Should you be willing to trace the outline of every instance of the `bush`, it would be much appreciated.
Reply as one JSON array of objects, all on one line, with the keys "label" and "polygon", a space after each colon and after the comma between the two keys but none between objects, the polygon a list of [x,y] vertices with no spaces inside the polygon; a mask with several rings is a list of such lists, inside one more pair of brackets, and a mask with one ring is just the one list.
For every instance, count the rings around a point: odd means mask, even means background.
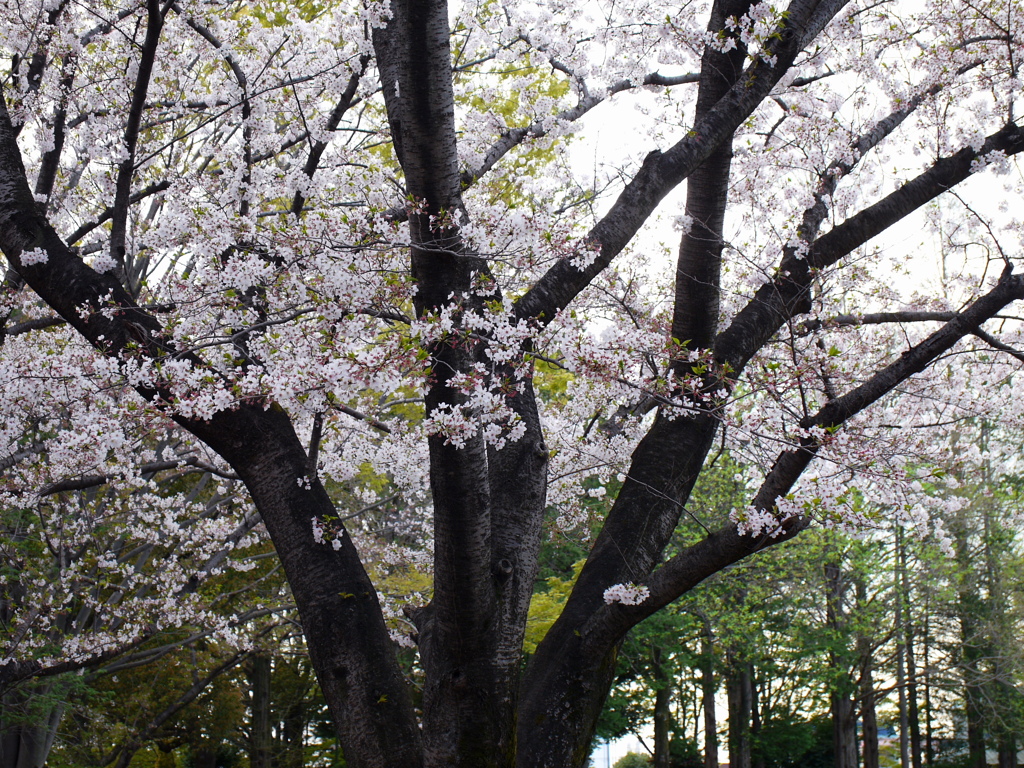
[{"label": "bush", "polygon": [[752,748],[755,757],[767,768],[827,768],[834,763],[831,727],[831,720],[826,717],[807,721],[791,716],[769,720],[754,738]]},{"label": "bush", "polygon": [[615,762],[613,768],[649,768],[651,761],[647,755],[635,752],[629,752]]}]

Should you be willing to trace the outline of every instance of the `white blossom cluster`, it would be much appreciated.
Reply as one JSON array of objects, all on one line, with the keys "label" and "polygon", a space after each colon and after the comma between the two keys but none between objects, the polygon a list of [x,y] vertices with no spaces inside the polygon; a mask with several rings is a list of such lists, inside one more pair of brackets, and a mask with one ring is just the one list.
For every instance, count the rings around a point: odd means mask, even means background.
[{"label": "white blossom cluster", "polygon": [[[937,328],[931,321],[875,324],[856,321],[871,312],[959,312],[1024,250],[1018,159],[984,147],[990,135],[1024,107],[1018,67],[1022,14],[996,29],[985,10],[928,1],[894,24],[888,7],[853,2],[736,131],[721,282],[720,329],[769,282],[782,278],[780,257],[813,258],[813,241],[943,158],[969,147],[973,179],[884,243],[869,242],[840,262],[814,269],[809,311],[786,324],[742,370],[729,370],[709,351],[671,336],[675,252],[694,224],[676,196],[665,202],[666,233],[645,231],[557,316],[525,320],[515,305],[555,264],[593,271],[602,256],[587,232],[648,153],[690,139],[678,116],[693,113],[693,84],[637,86],[699,68],[706,44],[727,52],[740,42],[768,64],[784,9],[763,1],[710,37],[701,20],[711,3],[640,2],[460,4],[451,11],[459,36],[455,99],[460,171],[475,177],[459,209],[432,221],[458,222],[461,253],[487,262],[444,306],[422,311],[408,262],[414,220],[424,203],[407,200],[385,121],[367,32],[390,18],[388,2],[331,2],[312,19],[293,3],[270,2],[249,13],[228,13],[223,4],[181,0],[169,12],[152,80],[134,161],[125,258],[138,277],[132,289],[162,326],[113,360],[88,346],[26,290],[0,294],[6,332],[0,351],[0,561],[11,564],[0,587],[27,595],[0,636],[0,658],[83,659],[171,627],[196,626],[243,643],[236,616],[195,586],[227,575],[260,574],[265,536],[233,470],[176,425],[174,419],[207,419],[245,404],[284,409],[316,460],[294,484],[330,488],[353,544],[374,568],[393,638],[410,644],[400,606],[428,601],[431,561],[428,436],[458,448],[501,450],[524,439],[527,428],[515,407],[532,385],[540,402],[554,533],[588,536],[630,477],[630,457],[652,421],[711,414],[722,423],[722,450],[741,466],[731,518],[744,534],[773,537],[795,516],[850,531],[903,523],[950,546],[943,524],[965,504],[965,479],[988,463],[1019,470],[1019,459],[965,438],[964,425],[998,419],[1011,436],[1024,425],[1016,360],[973,339],[839,427],[800,426]],[[61,109],[69,115],[57,189],[37,200],[55,227],[97,273],[120,275],[105,217],[129,151],[123,137],[138,65],[139,6],[113,0],[99,9],[71,3],[48,32],[48,59],[75,61],[75,88],[61,82],[61,66],[48,66],[39,84],[11,83],[8,101],[31,180],[57,140],[51,119]],[[0,7],[0,45],[7,60],[30,61],[52,2],[25,0]],[[653,118],[595,163],[572,156],[573,139],[613,113]],[[814,444],[815,463],[768,511],[749,502],[783,452]],[[439,376],[429,351],[439,344],[460,345],[474,361],[447,377],[454,399],[427,414],[424,394]],[[308,535],[325,546],[342,548],[340,521],[312,518]],[[636,605],[648,598],[646,587],[621,583],[605,591],[605,601]],[[118,316],[109,296],[78,308],[80,321]],[[1015,349],[1024,346],[1019,322],[1008,316],[997,324],[1001,339]],[[356,108],[335,121],[333,100],[352,83]],[[996,184],[1007,203],[996,214],[976,204]],[[35,247],[20,254],[24,266],[45,268],[50,255]],[[305,170],[312,146],[324,149],[314,175]],[[814,232],[804,230],[808,210],[820,212]]]},{"label": "white blossom cluster", "polygon": [[603,597],[606,604],[620,603],[624,605],[641,605],[650,595],[649,589],[645,586],[631,583],[615,584],[604,591]]}]

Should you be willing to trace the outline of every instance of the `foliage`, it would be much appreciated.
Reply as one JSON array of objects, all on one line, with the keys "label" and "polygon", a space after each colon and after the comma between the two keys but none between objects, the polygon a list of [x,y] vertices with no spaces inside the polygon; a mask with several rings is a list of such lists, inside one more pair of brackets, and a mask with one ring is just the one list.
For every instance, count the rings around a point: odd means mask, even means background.
[{"label": "foliage", "polygon": [[629,752],[614,763],[614,768],[646,768],[651,764],[650,756],[635,752]]},{"label": "foliage", "polygon": [[754,738],[753,752],[758,762],[768,768],[797,768],[802,765],[811,768],[826,768],[834,764],[831,720],[822,716],[809,722],[791,716],[783,718],[773,718],[767,722]]},{"label": "foliage", "polygon": [[[1009,434],[1022,427],[1020,225],[1021,31],[1013,3],[931,2],[904,7],[858,0],[593,3],[402,0],[64,2],[25,0],[0,7],[0,225],[5,274],[0,299],[0,685],[22,699],[73,672],[105,697],[118,665],[196,654],[195,674],[253,653],[294,598],[310,663],[276,658],[277,691],[303,690],[281,721],[293,762],[305,759],[300,733],[324,715],[310,692],[314,671],[347,761],[359,766],[496,768],[582,765],[610,689],[615,729],[634,728],[699,661],[762,715],[763,736],[811,720],[820,703],[859,696],[855,667],[893,650],[904,698],[915,696],[904,670],[928,633],[907,605],[927,591],[907,570],[932,568],[923,548],[951,551],[956,567],[941,572],[973,729],[1010,748],[1019,706],[995,681],[1019,677],[1019,661],[1004,652],[1019,623],[1014,584],[997,562],[1016,553],[1011,527],[968,478],[1020,475],[1018,462],[965,435],[964,425],[998,423]],[[84,746],[122,761],[180,725],[196,763],[215,758],[215,743],[254,706],[216,674],[164,719],[188,675],[156,665],[173,685],[124,697],[151,724],[132,733],[130,714],[111,703],[110,743]],[[893,634],[872,648],[864,629],[878,613],[854,610],[890,589],[844,539],[755,561],[749,558],[818,525],[881,539],[895,525],[925,542],[882,560],[896,596]],[[0,725],[25,764],[39,764],[64,704],[54,692],[45,726],[33,726],[3,702]],[[623,136],[590,144],[599,122],[620,124]],[[708,640],[709,652],[666,645],[681,635]],[[217,701],[226,720],[200,714]]]}]

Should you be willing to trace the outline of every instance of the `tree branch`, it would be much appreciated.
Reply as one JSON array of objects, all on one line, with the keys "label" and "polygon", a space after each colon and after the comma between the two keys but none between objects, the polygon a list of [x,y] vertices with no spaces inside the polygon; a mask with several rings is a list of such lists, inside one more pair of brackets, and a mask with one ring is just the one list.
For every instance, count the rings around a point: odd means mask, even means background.
[{"label": "tree branch", "polygon": [[[136,472],[140,475],[145,475],[183,466],[189,466],[194,467],[196,471],[207,472],[222,478],[236,481],[239,477],[233,473],[223,471],[193,456],[178,459],[145,463],[136,468]],[[39,491],[38,495],[42,497],[64,492],[82,490],[106,484],[121,476],[116,474],[109,475],[92,475],[74,479],[70,479],[47,485]]]},{"label": "tree branch", "polygon": [[[108,207],[94,220],[82,225],[67,238],[67,243],[72,246],[84,237],[84,236],[112,218],[114,214],[114,207]],[[132,205],[152,195],[170,189],[171,183],[168,179],[147,186],[129,196],[128,204]]]},{"label": "tree branch", "polygon": [[[788,493],[836,428],[880,399],[915,374],[919,373],[968,334],[977,333],[978,327],[1012,302],[1024,299],[1024,275],[1013,275],[1007,271],[990,291],[976,300],[942,327],[851,391],[830,401],[817,412],[801,421],[801,429],[814,431],[802,438],[799,447],[781,453],[754,498],[753,507],[761,511],[773,511],[778,499]],[[592,626],[606,632],[613,624],[621,633],[671,602],[726,565],[762,549],[793,537],[810,522],[805,517],[779,519],[779,528],[761,537],[738,534],[734,526],[723,528],[672,558],[654,572],[648,580],[650,597],[638,606],[611,606],[606,611],[607,616],[595,615]]]},{"label": "tree branch", "polygon": [[[369,55],[360,56],[358,69],[352,73],[347,84],[336,105],[329,116],[325,130],[329,132],[336,130],[347,111],[359,100],[355,98],[357,89],[369,63],[370,59]],[[311,180],[328,145],[328,141],[318,140],[310,148],[309,155],[303,169],[303,173]],[[291,213],[298,215],[305,205],[307,198],[302,192],[296,191],[291,207]]]},{"label": "tree branch", "polygon": [[649,74],[639,83],[629,80],[622,80],[610,86],[603,95],[586,94],[574,107],[561,111],[549,118],[535,121],[529,125],[510,129],[501,135],[488,151],[480,165],[472,170],[464,170],[461,175],[462,185],[464,189],[469,187],[494,167],[510,151],[528,139],[540,138],[548,134],[546,126],[552,121],[563,123],[577,121],[590,111],[616,94],[642,86],[672,86],[699,82],[699,73],[692,73],[676,76],[666,76],[656,72]]},{"label": "tree branch", "polygon": [[130,190],[135,171],[135,159],[140,130],[141,121],[163,25],[165,15],[170,5],[170,0],[164,8],[160,8],[160,0],[146,0],[147,21],[146,34],[137,66],[136,80],[125,128],[124,141],[126,156],[119,166],[115,184],[115,196],[111,215],[110,255],[117,264],[126,287],[133,296],[137,293],[126,251],[127,221],[130,204]]},{"label": "tree branch", "polygon": [[860,315],[844,314],[824,319],[817,318],[801,323],[798,330],[802,336],[824,328],[895,323],[907,323],[937,321],[947,322],[957,315],[953,311],[943,311],[903,310],[899,311],[875,313],[868,313]]},{"label": "tree branch", "polygon": [[[776,276],[757,291],[752,299],[733,319],[729,326],[719,334],[715,347],[717,359],[728,365],[736,376],[750,359],[784,324],[797,315],[810,309],[809,291],[815,270],[820,270],[832,265],[900,220],[971,175],[973,161],[997,149],[1011,156],[1024,150],[1024,128],[1011,124],[988,137],[978,151],[969,146],[951,156],[939,159],[928,169],[881,200],[847,219],[814,241],[804,257],[793,247],[786,248]],[[811,208],[805,215],[805,223],[816,215]]]},{"label": "tree branch", "polygon": [[40,163],[40,169],[36,180],[35,195],[46,197],[48,207],[56,179],[65,140],[68,98],[74,81],[77,64],[77,55],[69,54],[64,57],[60,87],[60,95],[57,108],[51,121],[52,137],[52,147],[44,153]]},{"label": "tree branch", "polygon": [[[596,251],[596,256],[587,268],[577,269],[567,257],[554,265],[515,303],[514,313],[518,319],[535,320],[545,324],[570,303],[611,261],[625,247],[663,198],[709,157],[722,142],[728,139],[785,74],[806,41],[808,24],[815,13],[824,14],[826,8],[837,12],[847,0],[831,0],[819,3],[814,0],[793,0],[764,55],[756,59],[727,93],[685,137],[664,153],[656,150],[647,155],[640,169],[626,186],[608,213],[587,235],[585,243]],[[764,59],[775,57],[774,65]]]},{"label": "tree branch", "polygon": [[1024,362],[1024,351],[1019,350],[995,338],[980,328],[975,328],[972,332],[974,335],[996,350],[1004,352],[1010,355],[1019,361]]},{"label": "tree branch", "polygon": [[236,80],[241,93],[241,103],[243,163],[239,205],[239,216],[243,218],[248,215],[250,205],[249,201],[252,167],[253,163],[252,148],[251,104],[248,79],[232,51],[224,49],[223,44],[209,29],[184,12],[180,5],[172,0],[168,0],[169,5],[183,18],[186,24],[222,54]]}]

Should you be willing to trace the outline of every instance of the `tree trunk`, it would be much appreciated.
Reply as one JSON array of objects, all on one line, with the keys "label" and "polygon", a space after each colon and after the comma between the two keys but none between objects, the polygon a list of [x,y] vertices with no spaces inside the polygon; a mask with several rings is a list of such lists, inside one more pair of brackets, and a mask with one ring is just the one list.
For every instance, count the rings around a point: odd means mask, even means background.
[{"label": "tree trunk", "polygon": [[1018,763],[1017,756],[1018,752],[1016,739],[1014,735],[1010,734],[1001,738],[998,747],[998,768],[1018,768]]},{"label": "tree trunk", "polygon": [[729,707],[729,768],[752,768],[751,733],[751,719],[753,703],[751,665],[746,662],[737,662],[730,665],[730,672],[727,678],[727,695]]},{"label": "tree trunk", "polygon": [[967,736],[969,759],[968,764],[969,768],[986,768],[985,732],[983,722],[983,695],[979,663],[982,653],[979,646],[978,623],[974,603],[978,599],[975,593],[962,590],[959,599],[961,639],[961,648]]},{"label": "tree trunk", "polygon": [[717,717],[715,699],[716,687],[713,643],[709,627],[706,623],[704,633],[701,640],[702,666],[701,688],[702,704],[704,719],[704,762],[705,768],[719,768]]},{"label": "tree trunk", "polygon": [[905,596],[902,586],[902,568],[903,538],[902,528],[897,527],[895,531],[896,563],[893,583],[896,600],[894,621],[896,642],[896,680],[898,699],[900,768],[910,768],[909,714],[907,703],[906,664],[906,645],[904,641],[905,610],[904,601]]},{"label": "tree trunk", "polygon": [[984,693],[982,689],[982,671],[979,663],[983,655],[981,624],[982,599],[979,593],[980,587],[974,567],[968,523],[962,515],[953,522],[952,531],[958,580],[957,609],[960,632],[960,646],[968,753],[967,768],[986,768],[985,731],[983,721]]},{"label": "tree trunk", "polygon": [[907,542],[901,537],[899,543],[900,594],[900,601],[903,623],[903,633],[899,640],[905,648],[907,717],[909,728],[909,749],[912,768],[922,768],[922,744],[918,701],[917,672],[914,650],[914,635],[913,618],[910,611],[912,603],[907,564]]},{"label": "tree trunk", "polygon": [[[861,669],[859,705],[862,727],[862,760],[863,768],[879,768],[879,749],[876,707],[876,696],[873,679],[874,661],[874,650],[871,637],[861,633],[857,639],[858,653]],[[858,609],[867,605],[867,589],[864,577],[859,575],[856,581],[856,594]]]},{"label": "tree trunk", "polygon": [[[522,420],[528,434],[500,451],[488,446],[480,433],[458,447],[436,434],[428,438],[434,535],[434,579],[432,603],[415,614],[424,678],[422,721],[425,765],[508,768],[516,760],[516,713],[520,687],[521,647],[536,568],[545,500],[547,457],[529,375],[522,390],[506,397],[506,403]],[[439,312],[454,300],[471,309],[480,309],[496,292],[484,298],[475,282],[490,275],[486,261],[465,250],[458,224],[464,211],[456,136],[448,5],[444,0],[393,0],[387,25],[373,29],[373,41],[387,114],[408,197],[424,208],[409,215],[411,273],[418,285],[414,302],[418,316]],[[468,403],[456,377],[474,371],[484,345],[462,343],[453,337],[428,344],[432,375],[425,399],[427,417]],[[518,381],[525,370],[498,367],[492,375]]]},{"label": "tree trunk", "polygon": [[844,601],[847,587],[847,575],[843,570],[837,557],[835,561],[827,562],[824,567],[826,587],[826,623],[832,635],[832,646],[829,655],[833,673],[833,689],[830,695],[830,707],[832,719],[835,768],[858,768],[855,707],[850,697],[851,681],[845,653],[846,632]]},{"label": "tree trunk", "polygon": [[834,762],[835,768],[858,768],[859,763],[858,758],[856,727],[856,713],[854,702],[848,697],[840,693],[834,692],[831,696],[831,709],[833,728]]},{"label": "tree trunk", "polygon": [[249,746],[250,768],[272,768],[271,695],[271,682],[272,660],[270,656],[265,654],[257,654],[252,659],[249,666],[250,698],[250,723]]},{"label": "tree trunk", "polygon": [[283,748],[278,763],[281,768],[303,768],[304,763],[305,731],[307,723],[305,702],[302,698],[289,704],[283,715],[281,726],[281,739]]},{"label": "tree trunk", "polygon": [[873,686],[869,675],[867,684],[868,688],[862,689],[862,695],[861,702],[862,710],[863,750],[862,754],[863,768],[879,768],[879,750],[878,727]]},{"label": "tree trunk", "polygon": [[752,768],[765,768],[765,758],[761,750],[755,748],[762,726],[761,696],[755,669],[752,663],[750,667],[751,681],[751,738]]},{"label": "tree trunk", "polygon": [[[934,765],[935,755],[933,727],[932,688],[930,675],[926,674],[924,678],[925,737],[925,763],[930,768]],[[930,658],[931,636],[929,619],[931,611],[930,605],[926,603],[924,611],[923,637],[924,669],[929,670]]]},{"label": "tree trunk", "polygon": [[652,765],[656,768],[671,768],[670,744],[671,728],[671,704],[673,688],[669,675],[665,671],[662,661],[660,649],[654,648],[652,655],[656,686],[653,716],[654,728],[654,751]]},{"label": "tree trunk", "polygon": [[64,711],[64,702],[58,702],[40,709],[37,702],[47,700],[54,688],[53,682],[26,686],[22,689],[9,692],[0,699],[0,768],[43,768],[56,737],[58,727]]},{"label": "tree trunk", "polygon": [[[338,549],[328,544],[313,546],[312,520],[330,520],[336,513],[333,503],[317,479],[311,479],[308,489],[297,484],[295,478],[306,477],[306,456],[283,411],[271,409],[263,412],[270,423],[250,438],[260,447],[257,455],[240,459],[224,446],[220,449],[246,484],[272,538],[282,562],[298,606],[309,653],[326,700],[340,729],[346,758],[352,766],[391,766],[408,756],[411,765],[419,765],[419,740],[407,687],[377,603],[376,591],[361,565],[351,539],[343,529],[337,537]],[[208,443],[225,442],[209,436]]]}]

